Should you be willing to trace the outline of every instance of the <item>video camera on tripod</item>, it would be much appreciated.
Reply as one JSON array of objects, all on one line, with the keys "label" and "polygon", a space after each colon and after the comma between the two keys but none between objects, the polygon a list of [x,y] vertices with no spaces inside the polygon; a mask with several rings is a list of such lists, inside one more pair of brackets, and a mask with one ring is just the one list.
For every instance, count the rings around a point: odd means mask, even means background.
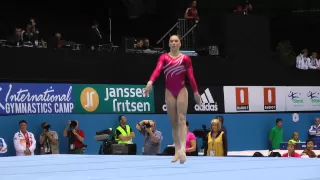
[{"label": "video camera on tripod", "polygon": [[96,133],[96,137],[95,135],[94,138],[96,141],[101,141],[102,143],[102,145],[100,146],[98,154],[111,154],[112,142],[109,137],[112,136],[112,128],[109,128],[101,131],[97,131]]},{"label": "video camera on tripod", "polygon": [[206,150],[208,146],[207,142],[208,140],[207,136],[210,131],[210,129],[207,129],[206,125],[202,124],[202,129],[195,129],[193,132],[196,137],[201,138],[203,142],[202,143],[201,149],[205,150],[205,148]]}]

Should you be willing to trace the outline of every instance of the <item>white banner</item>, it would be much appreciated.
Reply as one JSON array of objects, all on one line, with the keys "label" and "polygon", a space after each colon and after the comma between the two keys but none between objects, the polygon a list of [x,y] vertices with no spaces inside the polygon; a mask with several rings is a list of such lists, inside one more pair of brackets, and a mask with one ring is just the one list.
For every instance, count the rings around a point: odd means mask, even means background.
[{"label": "white banner", "polygon": [[286,111],[319,111],[320,109],[320,87],[287,87],[286,90]]},{"label": "white banner", "polygon": [[224,91],[225,111],[226,113],[243,112],[269,112],[286,111],[286,99],[285,94],[287,89],[283,86],[224,86]]}]

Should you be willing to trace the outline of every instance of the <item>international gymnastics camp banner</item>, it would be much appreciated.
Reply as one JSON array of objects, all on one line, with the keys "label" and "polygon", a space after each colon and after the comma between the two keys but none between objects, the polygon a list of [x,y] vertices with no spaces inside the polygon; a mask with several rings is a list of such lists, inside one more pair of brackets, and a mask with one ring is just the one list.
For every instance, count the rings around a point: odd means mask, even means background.
[{"label": "international gymnastics camp banner", "polygon": [[0,114],[38,114],[68,114],[74,112],[74,107],[72,89],[72,84],[41,84],[13,83],[0,83]]}]

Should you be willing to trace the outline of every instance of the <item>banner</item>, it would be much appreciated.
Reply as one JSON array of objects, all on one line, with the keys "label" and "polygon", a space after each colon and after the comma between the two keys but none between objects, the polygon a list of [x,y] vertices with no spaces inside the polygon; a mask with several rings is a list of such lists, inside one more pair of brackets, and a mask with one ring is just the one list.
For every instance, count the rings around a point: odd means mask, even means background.
[{"label": "banner", "polygon": [[226,113],[243,112],[271,112],[286,111],[286,100],[285,96],[286,92],[286,87],[278,86],[271,87],[269,86],[224,86],[224,91],[225,111]]},{"label": "banner", "polygon": [[154,113],[154,96],[152,91],[148,97],[144,97],[143,90],[145,87],[145,85],[119,85],[97,84],[80,84],[76,85],[73,85],[73,94],[75,105],[75,113]]},{"label": "banner", "polygon": [[319,111],[320,109],[320,87],[287,87],[285,96],[286,98],[286,110],[289,111]]},{"label": "banner", "polygon": [[[202,105],[197,105],[194,99],[194,95],[192,89],[188,87],[188,113],[194,114],[198,114],[219,113],[224,113],[224,106],[223,91],[223,87],[205,86],[201,87],[199,87],[199,93],[201,97],[201,99],[203,103]],[[156,113],[167,113],[167,108],[165,102],[165,87],[161,86],[156,86],[154,90],[155,92]]]},{"label": "banner", "polygon": [[74,109],[73,99],[72,94],[72,86],[69,84],[36,84],[14,83],[0,83],[0,114],[53,114],[57,113],[62,114],[69,113],[73,113]]}]

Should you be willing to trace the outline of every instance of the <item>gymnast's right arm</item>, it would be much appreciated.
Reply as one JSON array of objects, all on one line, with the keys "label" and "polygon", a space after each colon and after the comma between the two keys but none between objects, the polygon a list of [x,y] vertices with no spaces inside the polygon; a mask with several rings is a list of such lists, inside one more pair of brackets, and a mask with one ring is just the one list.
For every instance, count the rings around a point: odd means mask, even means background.
[{"label": "gymnast's right arm", "polygon": [[161,55],[158,60],[158,61],[157,65],[152,74],[149,80],[148,85],[150,82],[151,86],[156,80],[159,76],[164,64],[164,55]]}]

